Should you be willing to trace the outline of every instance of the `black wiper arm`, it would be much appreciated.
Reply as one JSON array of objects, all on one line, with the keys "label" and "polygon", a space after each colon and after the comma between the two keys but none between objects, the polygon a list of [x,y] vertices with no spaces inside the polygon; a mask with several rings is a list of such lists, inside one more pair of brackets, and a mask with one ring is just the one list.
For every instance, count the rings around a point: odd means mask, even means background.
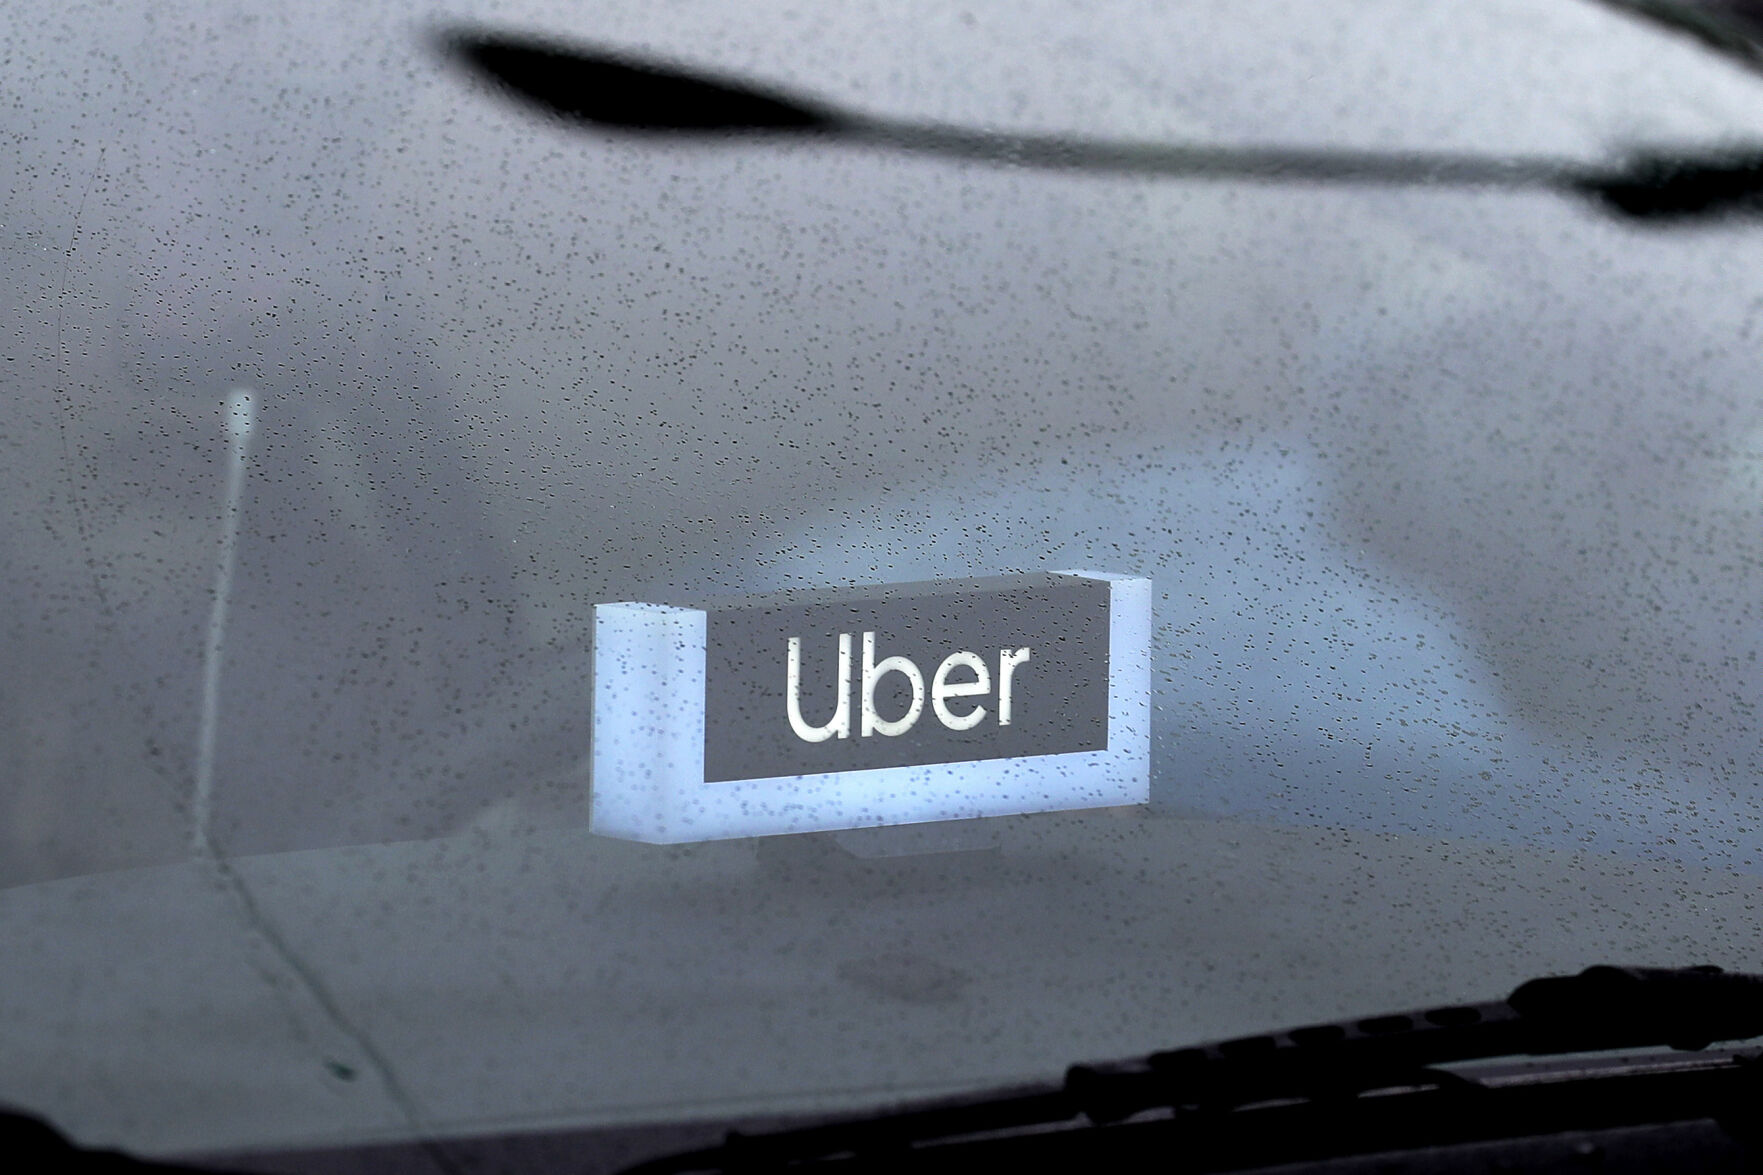
[{"label": "black wiper arm", "polygon": [[1688,36],[1709,48],[1736,60],[1754,70],[1763,71],[1763,7],[1754,0],[1592,0],[1599,4]]},{"label": "black wiper arm", "polygon": [[763,1134],[730,1134],[722,1146],[663,1158],[631,1168],[632,1175],[779,1165],[838,1155],[893,1151],[938,1140],[1070,1123],[1080,1117],[1102,1126],[1146,1111],[1191,1109],[1219,1112],[1284,1099],[1350,1098],[1360,1093],[1406,1085],[1444,1085],[1464,1080],[1431,1067],[1491,1058],[1668,1047],[1687,1051],[1763,1035],[1763,975],[1728,973],[1711,966],[1671,969],[1595,966],[1577,975],[1531,979],[1501,1001],[1439,1007],[1306,1027],[1159,1053],[1128,1061],[1073,1066],[1061,1084],[1019,1088],[865,1118]]},{"label": "black wiper arm", "polygon": [[522,103],[581,129],[678,140],[739,137],[806,138],[972,162],[1075,173],[1266,183],[1344,184],[1545,191],[1592,199],[1609,212],[1661,226],[1763,211],[1763,150],[1755,147],[1654,151],[1608,165],[1545,157],[1509,157],[1426,151],[1374,151],[1337,148],[1126,142],[1079,136],[1005,132],[871,116],[767,85],[592,46],[572,46],[528,35],[459,28],[436,35],[442,55],[495,84]]},{"label": "black wiper arm", "polygon": [[1730,974],[1713,967],[1662,969],[1595,966],[1573,976],[1536,978],[1521,985],[1503,1001],[1440,1007],[1293,1029],[1284,1032],[1153,1054],[1137,1061],[1072,1067],[1063,1086],[1079,1112],[1096,1121],[1114,1121],[1149,1108],[1189,1106],[1226,1107],[1283,1097],[1351,1094],[1409,1079],[1431,1066],[1502,1057],[1664,1047],[1687,1050],[1763,1035],[1763,975]]}]

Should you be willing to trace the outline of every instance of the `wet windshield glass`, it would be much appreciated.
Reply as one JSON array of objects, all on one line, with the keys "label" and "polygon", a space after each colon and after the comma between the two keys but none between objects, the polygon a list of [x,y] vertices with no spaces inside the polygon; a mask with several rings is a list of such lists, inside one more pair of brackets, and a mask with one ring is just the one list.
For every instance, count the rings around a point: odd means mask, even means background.
[{"label": "wet windshield glass", "polygon": [[[1055,1073],[1067,1063],[1285,1024],[1502,993],[1524,977],[1604,962],[1756,968],[1761,415],[1756,401],[1763,81],[1746,66],[1747,5],[1720,5],[1722,45],[1640,7],[1545,1],[1057,5],[515,4],[433,13],[390,3],[269,7],[212,1],[148,9],[41,7],[5,28],[6,423],[0,427],[0,1013],[8,1028],[0,1101],[47,1115],[82,1141],[180,1153],[842,1106]],[[581,107],[578,79],[599,68],[636,115]],[[741,733],[758,714],[793,741],[785,757]]]}]

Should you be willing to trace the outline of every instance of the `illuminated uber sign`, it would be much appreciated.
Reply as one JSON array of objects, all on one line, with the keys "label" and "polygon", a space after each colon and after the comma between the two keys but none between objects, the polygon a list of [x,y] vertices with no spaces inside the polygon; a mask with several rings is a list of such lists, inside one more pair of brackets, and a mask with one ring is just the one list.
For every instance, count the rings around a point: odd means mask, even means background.
[{"label": "illuminated uber sign", "polygon": [[1148,798],[1149,581],[1092,573],[1059,573],[749,596],[679,605],[620,603],[596,608],[592,828],[602,834],[656,842],[686,841],[1145,802]]}]

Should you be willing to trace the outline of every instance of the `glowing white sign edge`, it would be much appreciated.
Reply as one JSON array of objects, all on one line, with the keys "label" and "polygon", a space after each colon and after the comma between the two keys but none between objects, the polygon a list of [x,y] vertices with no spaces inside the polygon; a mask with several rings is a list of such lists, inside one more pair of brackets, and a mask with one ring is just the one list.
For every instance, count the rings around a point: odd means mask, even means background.
[{"label": "glowing white sign edge", "polygon": [[1110,583],[1110,622],[1108,747],[1104,750],[712,783],[704,781],[706,612],[636,601],[596,605],[595,624],[590,830],[596,834],[651,843],[677,843],[1146,803],[1149,799],[1151,591],[1150,579],[1086,571],[1061,573]]}]

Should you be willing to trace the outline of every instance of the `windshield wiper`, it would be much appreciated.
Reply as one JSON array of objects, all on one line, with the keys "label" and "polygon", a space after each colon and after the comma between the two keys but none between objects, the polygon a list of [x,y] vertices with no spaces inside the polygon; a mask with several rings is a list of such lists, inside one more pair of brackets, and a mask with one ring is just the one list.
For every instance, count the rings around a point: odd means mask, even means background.
[{"label": "windshield wiper", "polygon": [[1730,57],[1755,70],[1763,71],[1763,5],[1754,0],[1594,0],[1594,2],[1693,38],[1707,47]]},{"label": "windshield wiper", "polygon": [[[1311,1026],[1157,1053],[1133,1060],[1072,1066],[1062,1083],[1020,1088],[861,1118],[763,1134],[731,1133],[721,1146],[653,1160],[630,1169],[632,1173],[774,1169],[821,1160],[926,1154],[955,1139],[1028,1137],[1036,1148],[1073,1133],[1121,1130],[1134,1118],[1158,1110],[1163,1125],[1217,1124],[1252,1107],[1273,1105],[1308,1112],[1324,1106],[1329,1129],[1337,1134],[1356,1119],[1344,1107],[1364,1107],[1382,1138],[1417,1130],[1427,1114],[1372,1092],[1425,1092],[1436,1098],[1468,1094],[1485,1114],[1482,1138],[1536,1117],[1536,1081],[1519,1091],[1528,1102],[1514,1119],[1513,1105],[1470,1077],[1433,1067],[1500,1058],[1650,1049],[1695,1050],[1763,1035],[1763,975],[1728,973],[1711,966],[1671,969],[1595,966],[1576,975],[1532,979],[1499,1001],[1438,1007]],[[1718,1064],[1647,1067],[1653,1083],[1625,1099],[1611,1096],[1606,1072],[1597,1100],[1606,1118],[1619,1124],[1641,1109],[1666,1121],[1679,1110],[1703,1104],[1714,1081],[1738,1072],[1756,1088],[1758,1069],[1725,1059]]]},{"label": "windshield wiper", "polygon": [[1380,151],[1339,148],[1123,142],[1079,136],[1006,132],[872,116],[774,87],[607,49],[566,45],[530,35],[461,29],[438,34],[437,43],[445,57],[490,80],[525,105],[578,128],[655,138],[690,139],[785,136],[1013,167],[1078,173],[1266,183],[1345,184],[1546,191],[1593,200],[1607,212],[1661,226],[1763,211],[1763,147],[1654,150],[1603,164],[1545,157],[1509,157],[1426,151]]}]

